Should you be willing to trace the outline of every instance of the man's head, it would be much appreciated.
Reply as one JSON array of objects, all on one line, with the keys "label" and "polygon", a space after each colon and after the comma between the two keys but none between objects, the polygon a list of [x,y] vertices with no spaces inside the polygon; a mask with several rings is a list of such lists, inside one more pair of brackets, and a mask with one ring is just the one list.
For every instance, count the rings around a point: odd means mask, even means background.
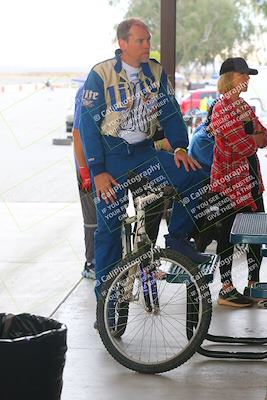
[{"label": "man's head", "polygon": [[250,75],[258,75],[258,70],[250,68],[244,59],[240,57],[233,57],[225,60],[222,64],[220,70],[220,77],[218,81],[218,89],[219,93],[224,94],[230,92],[234,89],[240,93],[247,91]]},{"label": "man's head", "polygon": [[117,30],[117,37],[120,47],[122,51],[122,60],[128,64],[137,68],[140,64],[149,60],[150,46],[150,40],[151,36],[147,27],[144,22],[139,19],[132,18],[123,21],[118,25]]}]

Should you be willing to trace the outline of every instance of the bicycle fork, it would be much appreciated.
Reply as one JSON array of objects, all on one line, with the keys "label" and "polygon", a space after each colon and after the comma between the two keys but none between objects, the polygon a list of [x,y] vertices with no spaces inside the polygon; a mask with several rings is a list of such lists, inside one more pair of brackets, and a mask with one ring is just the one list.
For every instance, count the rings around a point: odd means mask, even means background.
[{"label": "bicycle fork", "polygon": [[144,299],[147,311],[150,312],[158,313],[160,310],[158,296],[157,284],[156,279],[156,275],[154,271],[152,271],[148,273],[144,264],[142,263],[140,266],[141,275],[141,279],[144,297]]}]

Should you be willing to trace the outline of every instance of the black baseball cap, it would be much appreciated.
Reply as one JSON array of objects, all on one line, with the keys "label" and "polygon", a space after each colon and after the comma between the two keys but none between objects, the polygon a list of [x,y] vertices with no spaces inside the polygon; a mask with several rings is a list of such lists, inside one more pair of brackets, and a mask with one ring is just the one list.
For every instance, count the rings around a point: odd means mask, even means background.
[{"label": "black baseball cap", "polygon": [[258,75],[258,70],[250,68],[249,68],[247,63],[244,58],[239,57],[235,57],[233,58],[229,58],[224,61],[221,66],[220,71],[220,75],[221,75],[227,72],[238,72],[242,74],[254,75]]}]

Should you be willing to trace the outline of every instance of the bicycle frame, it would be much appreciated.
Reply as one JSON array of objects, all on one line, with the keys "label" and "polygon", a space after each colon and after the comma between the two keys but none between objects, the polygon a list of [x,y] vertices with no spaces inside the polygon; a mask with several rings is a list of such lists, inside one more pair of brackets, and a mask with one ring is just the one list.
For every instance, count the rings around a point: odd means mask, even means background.
[{"label": "bicycle frame", "polygon": [[[132,217],[128,217],[124,220],[122,230],[122,237],[123,259],[133,253],[137,253],[140,248],[147,245],[150,246],[151,252],[151,262],[154,263],[153,254],[153,244],[146,232],[145,225],[145,205],[156,200],[163,195],[162,191],[160,194],[152,193],[145,196],[139,196],[135,199],[136,215]],[[154,271],[151,271],[148,275],[144,264],[142,261],[140,266],[141,272],[141,279],[145,303],[148,311],[151,312],[159,312],[159,307],[157,287]],[[137,270],[137,265],[132,267],[129,272],[127,289],[127,295],[129,299],[133,299],[132,293],[133,287],[133,281],[132,276],[136,274]],[[133,244],[131,239],[132,235],[132,230],[131,226],[134,222],[136,224],[133,242]]]},{"label": "bicycle frame", "polygon": [[[136,197],[135,201],[136,215],[131,217],[126,217],[123,223],[122,230],[122,249],[123,259],[128,255],[132,253],[136,253],[140,248],[143,245],[147,244],[151,245],[152,243],[148,236],[146,232],[145,225],[145,205],[150,203],[154,201],[163,196],[162,192],[158,194],[152,193],[145,196],[140,196]],[[132,244],[131,237],[132,235],[131,226],[135,222],[136,226],[133,243]]]}]

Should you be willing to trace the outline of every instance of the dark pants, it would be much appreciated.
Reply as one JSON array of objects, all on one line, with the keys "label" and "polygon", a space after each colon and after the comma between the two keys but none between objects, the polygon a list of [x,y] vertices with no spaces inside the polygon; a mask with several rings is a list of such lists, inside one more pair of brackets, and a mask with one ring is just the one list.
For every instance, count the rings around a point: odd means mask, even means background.
[{"label": "dark pants", "polygon": [[93,191],[83,191],[81,188],[80,178],[78,176],[79,189],[79,193],[82,211],[84,224],[84,232],[85,252],[85,256],[87,263],[91,264],[94,259],[94,233],[97,226],[96,209],[93,197]]}]

